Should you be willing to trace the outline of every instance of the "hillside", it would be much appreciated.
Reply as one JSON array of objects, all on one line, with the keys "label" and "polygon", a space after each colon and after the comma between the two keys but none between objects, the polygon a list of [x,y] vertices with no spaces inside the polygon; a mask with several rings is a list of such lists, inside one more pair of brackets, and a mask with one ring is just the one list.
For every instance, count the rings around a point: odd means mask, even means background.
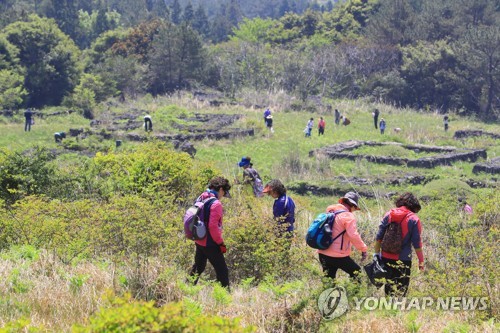
[{"label": "hillside", "polygon": [[[180,92],[175,95],[122,100],[112,99],[95,107],[92,123],[76,112],[68,113],[66,108],[38,109],[31,132],[25,132],[22,111],[0,116],[0,203],[0,267],[0,322],[6,332],[29,330],[45,332],[102,332],[194,330],[200,332],[238,331],[278,332],[498,332],[499,276],[499,184],[498,173],[473,172],[474,164],[494,162],[500,155],[498,126],[449,112],[450,130],[444,131],[442,114],[395,107],[362,99],[322,99],[303,103],[288,94],[248,95],[236,101],[217,96]],[[343,271],[338,274],[337,285],[346,288],[350,311],[334,320],[324,320],[318,308],[319,295],[334,284],[323,277],[316,252],[305,244],[304,237],[311,220],[346,191],[360,192],[360,211],[356,212],[359,232],[372,254],[374,237],[383,214],[392,207],[396,195],[410,190],[420,198],[426,271],[419,272],[414,257],[408,298],[436,300],[453,296],[474,297],[487,306],[467,311],[433,307],[387,308],[361,299],[379,300],[384,291],[371,285],[364,274],[360,285],[353,283]],[[295,234],[289,251],[273,230],[271,197],[254,198],[249,186],[232,184],[231,199],[224,198],[224,231],[231,286],[230,293],[212,281],[215,276],[210,264],[196,287],[186,279],[194,257],[194,244],[182,237],[181,215],[214,175],[222,175],[231,180],[242,177],[236,162],[248,155],[265,182],[277,177],[284,182],[297,206]],[[405,161],[432,158],[448,154],[452,148],[459,153],[481,150],[488,156],[425,168],[372,162],[374,157],[394,157]],[[347,142],[392,143],[387,145],[363,145],[348,151],[359,157],[330,159],[318,150]],[[325,136],[318,136],[316,126],[310,139],[303,136],[307,120],[313,116],[316,125],[320,116],[326,120]],[[372,112],[377,107],[388,124],[385,135],[374,129]],[[274,134],[266,130],[262,115],[268,105],[272,111]],[[350,126],[334,125],[333,110],[337,109],[351,120]],[[481,130],[487,134],[456,139],[453,134],[461,130]],[[153,119],[153,132],[146,133],[142,126],[146,113]],[[194,157],[179,151],[188,140],[196,150]],[[474,209],[473,215],[465,214],[459,199],[465,199]],[[53,132],[67,132],[61,143],[54,142]],[[360,263],[360,252],[353,250],[352,259]],[[425,151],[430,146],[446,151]]]}]

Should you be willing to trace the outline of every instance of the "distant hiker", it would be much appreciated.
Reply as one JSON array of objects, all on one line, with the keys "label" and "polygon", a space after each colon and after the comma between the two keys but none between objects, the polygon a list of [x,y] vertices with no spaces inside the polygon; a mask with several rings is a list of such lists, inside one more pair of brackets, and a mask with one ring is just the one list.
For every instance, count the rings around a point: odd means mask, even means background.
[{"label": "distant hiker", "polygon": [[339,125],[341,116],[339,111],[337,110],[339,109],[335,109],[334,113],[335,117],[335,124],[338,125]]},{"label": "distant hiker", "polygon": [[153,127],[152,120],[150,115],[146,115],[145,117],[144,115],[144,127],[146,132],[151,131],[152,131]]},{"label": "distant hiker", "polygon": [[422,240],[421,236],[422,228],[420,220],[416,214],[420,211],[421,207],[417,198],[412,193],[408,192],[396,199],[395,203],[396,207],[387,212],[381,222],[376,237],[375,248],[375,252],[381,252],[382,261],[385,265],[387,270],[385,289],[386,296],[405,296],[407,292],[410,280],[411,264],[412,255],[411,250],[412,244],[418,257],[420,271],[424,271],[424,255],[422,249]]},{"label": "distant hiker", "polygon": [[274,179],[267,183],[263,191],[263,192],[275,199],[273,206],[273,214],[274,218],[278,225],[279,229],[278,233],[282,236],[285,232],[289,238],[294,229],[295,215],[295,205],[294,201],[290,197],[286,195],[286,189],[279,179]]},{"label": "distant hiker", "polygon": [[383,134],[384,134],[386,126],[386,122],[385,122],[384,118],[381,118],[380,125],[379,123],[380,133]]},{"label": "distant hiker", "polygon": [[54,133],[54,138],[56,143],[58,143],[62,142],[62,140],[66,138],[66,133],[64,132],[58,132]]},{"label": "distant hiker", "polygon": [[465,198],[461,197],[458,199],[459,203],[462,207],[463,212],[470,215],[473,214],[473,210],[471,206],[467,203]]},{"label": "distant hiker", "polygon": [[319,135],[324,135],[324,133],[326,125],[325,121],[322,116],[321,118],[320,116],[320,119],[318,125],[318,135],[321,136]]},{"label": "distant hiker", "polygon": [[243,183],[252,185],[253,192],[256,197],[263,197],[263,183],[261,178],[258,172],[253,168],[253,164],[251,162],[251,157],[246,157],[242,157],[241,161],[238,164],[238,166],[243,168]]},{"label": "distant hiker", "polygon": [[358,204],[359,196],[354,192],[348,192],[343,197],[338,200],[338,204],[328,206],[326,212],[332,212],[345,211],[339,213],[336,216],[331,227],[332,231],[332,239],[342,234],[325,250],[318,250],[320,262],[324,272],[330,278],[335,279],[338,268],[349,274],[355,281],[359,282],[361,271],[360,266],[350,257],[351,251],[351,242],[362,254],[362,261],[366,259],[367,247],[357,230],[357,223],[353,211],[360,209]]},{"label": "distant hiker", "polygon": [[305,137],[311,137],[311,135],[312,129],[314,125],[313,118],[310,118],[310,119],[306,125],[304,132],[305,133]]},{"label": "distant hiker", "polygon": [[273,123],[273,117],[270,113],[266,118],[265,120],[266,124],[266,126],[272,134],[273,132],[274,134]]},{"label": "distant hiker", "polygon": [[351,122],[346,116],[342,116],[342,125],[346,126],[350,124]]},{"label": "distant hiker", "polygon": [[443,119],[444,128],[445,132],[447,132],[449,127],[449,118],[446,114]]},{"label": "distant hiker", "polygon": [[30,131],[33,119],[33,114],[30,108],[27,108],[24,113],[25,121],[25,125],[24,130],[26,131]]},{"label": "distant hiker", "polygon": [[221,197],[230,197],[229,191],[231,187],[227,179],[220,177],[215,177],[209,181],[208,189],[197,198],[197,201],[203,201],[211,197],[216,198],[209,207],[207,226],[207,236],[201,240],[195,240],[196,245],[195,262],[190,272],[192,278],[195,285],[198,281],[199,277],[206,268],[207,260],[211,263],[215,271],[217,280],[224,287],[229,287],[229,275],[228,268],[225,261],[224,255],[226,248],[222,234],[223,207],[221,201]]},{"label": "distant hiker", "polygon": [[271,115],[271,111],[268,107],[264,112],[264,120],[267,124],[266,118],[267,120],[267,117]]},{"label": "distant hiker", "polygon": [[374,123],[375,129],[379,129],[377,127],[379,114],[380,114],[379,110],[376,108],[372,114],[374,119]]}]

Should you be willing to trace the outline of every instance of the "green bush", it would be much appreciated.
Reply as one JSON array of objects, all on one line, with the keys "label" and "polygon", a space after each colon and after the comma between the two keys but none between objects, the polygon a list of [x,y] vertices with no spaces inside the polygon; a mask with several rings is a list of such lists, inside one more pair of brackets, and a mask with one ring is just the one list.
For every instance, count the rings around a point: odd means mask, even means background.
[{"label": "green bush", "polygon": [[5,150],[0,151],[0,198],[4,200],[8,204],[12,204],[23,197],[35,194],[50,193],[58,183],[58,179],[54,166],[50,163],[55,157],[47,148],[35,147],[32,149],[21,153],[13,151]]},{"label": "green bush", "polygon": [[170,303],[160,307],[156,307],[153,302],[132,302],[127,298],[123,299],[113,299],[111,307],[102,309],[95,315],[90,320],[89,324],[85,326],[73,327],[73,332],[78,333],[90,332],[95,333],[101,332],[105,333],[158,332],[163,332],[167,333],[178,332],[254,332],[256,328],[239,326],[239,319],[228,319],[216,316],[212,316],[200,314],[199,311],[192,311],[183,303]]}]

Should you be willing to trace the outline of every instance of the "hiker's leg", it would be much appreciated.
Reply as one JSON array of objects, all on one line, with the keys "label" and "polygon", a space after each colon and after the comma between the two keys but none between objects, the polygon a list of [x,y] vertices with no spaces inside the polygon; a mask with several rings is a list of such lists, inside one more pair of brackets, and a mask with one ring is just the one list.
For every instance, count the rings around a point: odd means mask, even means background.
[{"label": "hiker's leg", "polygon": [[398,293],[398,296],[406,296],[408,289],[410,281],[411,267],[411,261],[398,261],[397,264],[397,274],[398,276],[394,279]]},{"label": "hiker's leg", "polygon": [[360,267],[351,257],[347,256],[347,257],[340,258],[336,258],[338,267],[350,275],[351,278],[357,282],[360,282],[361,273],[361,269]]},{"label": "hiker's leg", "polygon": [[193,282],[194,282],[195,285],[198,281],[200,275],[202,274],[206,267],[207,261],[207,257],[203,251],[203,247],[197,244],[196,245],[195,262],[190,272],[190,276],[195,278]]},{"label": "hiker's leg", "polygon": [[208,259],[214,268],[216,273],[217,279],[223,287],[229,287],[229,277],[228,268],[223,254],[218,246],[213,247],[209,247],[205,248]]},{"label": "hiker's leg", "polygon": [[320,263],[321,263],[323,270],[324,274],[330,278],[333,279],[337,278],[336,277],[336,273],[338,269],[335,262],[335,258],[324,255],[323,254],[319,254]]},{"label": "hiker's leg", "polygon": [[394,296],[396,295],[397,287],[394,278],[397,277],[398,272],[396,268],[395,267],[396,265],[394,260],[386,259],[387,258],[382,258],[382,262],[383,262],[387,271],[386,276],[386,282],[384,288],[384,289],[386,296]]}]

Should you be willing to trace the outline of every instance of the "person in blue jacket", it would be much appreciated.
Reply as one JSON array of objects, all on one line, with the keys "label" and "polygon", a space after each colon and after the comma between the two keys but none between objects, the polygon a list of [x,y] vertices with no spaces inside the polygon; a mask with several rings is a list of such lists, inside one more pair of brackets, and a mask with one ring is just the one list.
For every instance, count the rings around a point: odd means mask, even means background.
[{"label": "person in blue jacket", "polygon": [[277,223],[279,228],[279,232],[280,236],[290,237],[294,231],[295,213],[295,204],[292,198],[286,195],[286,188],[279,179],[274,179],[267,183],[263,191],[275,199],[273,206],[273,214],[274,218]]}]

